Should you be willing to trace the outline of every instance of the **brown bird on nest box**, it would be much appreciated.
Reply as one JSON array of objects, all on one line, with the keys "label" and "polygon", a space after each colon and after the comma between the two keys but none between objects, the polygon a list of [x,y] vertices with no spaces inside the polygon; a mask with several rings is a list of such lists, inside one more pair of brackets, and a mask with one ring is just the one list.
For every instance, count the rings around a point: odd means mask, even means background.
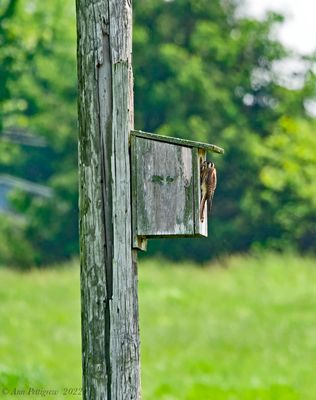
[{"label": "brown bird on nest box", "polygon": [[217,182],[217,178],[215,164],[211,162],[204,161],[201,165],[200,169],[201,187],[201,194],[200,215],[200,219],[202,223],[204,220],[204,214],[205,202],[208,201],[208,207],[209,213],[212,206],[212,202],[216,187]]}]

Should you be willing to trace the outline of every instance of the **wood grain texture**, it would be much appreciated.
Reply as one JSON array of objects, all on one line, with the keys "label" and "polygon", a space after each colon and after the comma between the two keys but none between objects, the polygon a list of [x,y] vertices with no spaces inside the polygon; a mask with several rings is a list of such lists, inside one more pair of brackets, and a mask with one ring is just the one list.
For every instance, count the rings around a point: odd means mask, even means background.
[{"label": "wood grain texture", "polygon": [[147,250],[147,240],[145,236],[138,235],[137,230],[137,174],[135,170],[137,160],[136,151],[136,140],[137,140],[135,136],[131,135],[130,140],[130,149],[131,171],[131,180],[132,192],[131,190],[132,202],[132,244],[134,249],[145,251]]},{"label": "wood grain texture", "polygon": [[192,149],[187,147],[136,137],[134,150],[135,154],[134,159],[135,170],[133,172],[136,200],[136,215],[134,222],[136,229],[137,235],[149,237],[180,236],[194,235],[193,177],[193,170]]},{"label": "wood grain texture", "polygon": [[132,12],[129,0],[77,0],[77,4],[79,117],[80,227],[81,298],[82,306],[83,397],[85,400],[98,399],[107,400],[140,399],[138,304],[137,293],[137,259],[131,243],[130,171],[128,147],[129,133],[133,126],[133,107],[131,53],[131,31]]},{"label": "wood grain texture", "polygon": [[194,191],[195,216],[195,232],[196,236],[201,236],[208,237],[208,224],[207,207],[205,207],[204,216],[204,220],[202,223],[200,217],[201,193],[201,187],[200,166],[202,162],[206,160],[206,151],[203,149],[199,149],[195,148],[193,152],[195,161],[194,166],[196,173],[193,175],[198,178],[195,180]]}]

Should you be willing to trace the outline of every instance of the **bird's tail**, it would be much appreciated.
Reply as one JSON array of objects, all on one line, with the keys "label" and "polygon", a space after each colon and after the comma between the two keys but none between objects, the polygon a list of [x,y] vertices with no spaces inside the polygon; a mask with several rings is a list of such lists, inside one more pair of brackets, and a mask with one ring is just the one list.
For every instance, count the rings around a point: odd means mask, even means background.
[{"label": "bird's tail", "polygon": [[208,214],[212,213],[211,212],[213,200],[213,196],[213,195],[209,197],[211,198],[209,198],[207,203],[209,204],[207,204],[208,208]]}]

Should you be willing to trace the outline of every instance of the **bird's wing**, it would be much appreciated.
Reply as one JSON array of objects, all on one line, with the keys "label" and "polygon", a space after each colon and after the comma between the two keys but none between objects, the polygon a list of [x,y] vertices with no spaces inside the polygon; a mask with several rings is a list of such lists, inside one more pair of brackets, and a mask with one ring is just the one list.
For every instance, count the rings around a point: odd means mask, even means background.
[{"label": "bird's wing", "polygon": [[207,185],[207,190],[208,206],[208,210],[210,211],[212,206],[212,202],[216,187],[217,183],[217,178],[216,169],[214,168],[212,168],[209,172],[206,183]]}]

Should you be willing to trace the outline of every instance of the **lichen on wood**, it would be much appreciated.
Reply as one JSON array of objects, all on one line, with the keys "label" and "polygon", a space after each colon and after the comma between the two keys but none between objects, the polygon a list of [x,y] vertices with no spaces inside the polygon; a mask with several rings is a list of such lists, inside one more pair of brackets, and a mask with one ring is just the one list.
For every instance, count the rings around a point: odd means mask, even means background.
[{"label": "lichen on wood", "polygon": [[130,131],[133,127],[133,107],[131,49],[132,10],[129,0],[77,0],[78,63],[79,117],[80,241],[83,374],[83,399],[121,400],[130,399],[136,400],[140,399],[139,347],[136,252],[132,251],[131,234],[131,214],[129,150],[128,145]]}]

